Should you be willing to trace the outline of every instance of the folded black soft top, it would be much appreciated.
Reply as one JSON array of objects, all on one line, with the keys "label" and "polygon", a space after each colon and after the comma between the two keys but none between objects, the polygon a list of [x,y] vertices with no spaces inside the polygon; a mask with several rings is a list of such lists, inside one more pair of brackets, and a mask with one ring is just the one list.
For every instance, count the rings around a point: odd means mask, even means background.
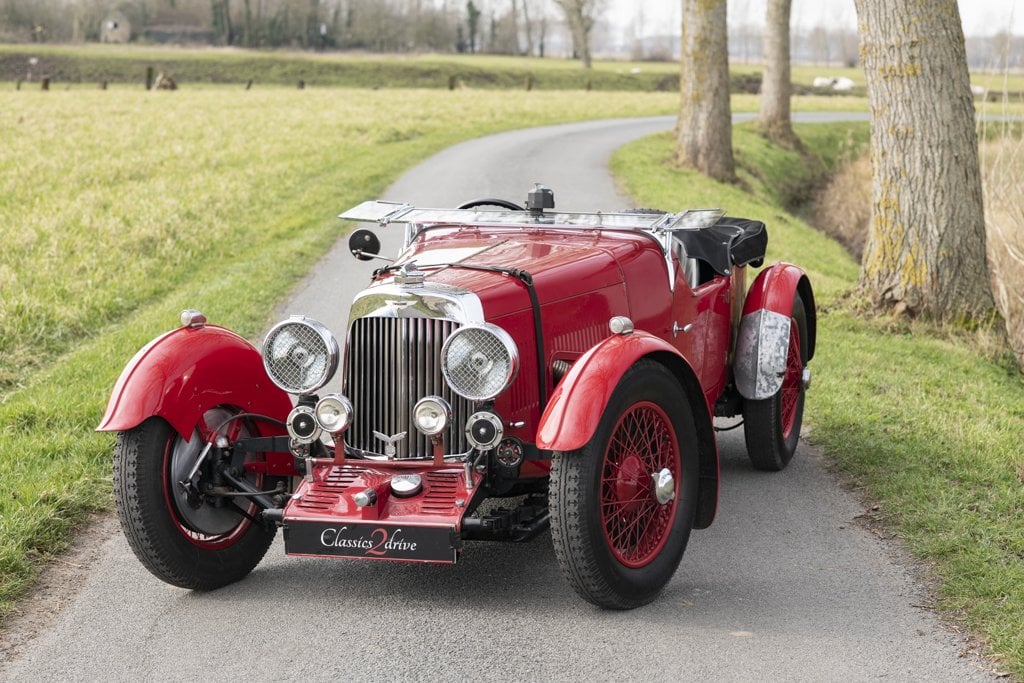
[{"label": "folded black soft top", "polygon": [[762,265],[767,247],[767,232],[765,222],[725,216],[718,220],[714,225],[705,228],[678,230],[673,233],[683,243],[688,256],[702,260],[709,264],[715,272],[721,275],[729,275],[733,264],[738,266],[751,265],[756,267]]}]

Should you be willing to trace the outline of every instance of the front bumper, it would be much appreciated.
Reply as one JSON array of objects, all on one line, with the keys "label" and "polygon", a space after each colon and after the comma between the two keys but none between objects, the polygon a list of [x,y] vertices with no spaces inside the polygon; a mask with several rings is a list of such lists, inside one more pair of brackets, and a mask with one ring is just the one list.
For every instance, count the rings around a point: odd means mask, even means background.
[{"label": "front bumper", "polygon": [[[455,563],[462,548],[461,524],[474,492],[479,488],[482,475],[472,472],[473,487],[467,488],[466,469],[461,466],[410,468],[393,468],[377,464],[347,464],[317,464],[311,478],[304,478],[284,509],[283,520],[286,553],[290,555],[443,563]],[[392,477],[416,473],[421,477],[422,489],[412,496],[398,497],[392,490]],[[369,497],[372,502],[361,506],[355,501],[360,494],[363,503]]]}]

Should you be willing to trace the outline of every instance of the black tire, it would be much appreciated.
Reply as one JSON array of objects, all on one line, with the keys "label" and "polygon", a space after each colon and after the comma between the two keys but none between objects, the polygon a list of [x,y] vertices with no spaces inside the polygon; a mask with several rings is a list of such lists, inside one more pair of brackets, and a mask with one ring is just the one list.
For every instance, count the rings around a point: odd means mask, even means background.
[{"label": "black tire", "polygon": [[806,310],[800,294],[796,292],[794,296],[786,374],[780,387],[774,396],[763,400],[745,400],[743,410],[746,447],[751,462],[756,469],[768,471],[781,471],[789,464],[798,445],[804,407],[805,393],[802,378],[802,371],[807,362],[808,340]]},{"label": "black tire", "polygon": [[[578,451],[553,453],[549,496],[553,545],[562,572],[580,597],[602,608],[631,609],[652,601],[670,580],[683,556],[693,523],[698,491],[698,452],[694,419],[687,397],[673,374],[659,363],[644,359],[630,368],[619,382],[591,440]],[[660,466],[673,474],[674,499],[664,504],[657,499],[651,474]]]},{"label": "black tire", "polygon": [[[177,486],[170,475],[173,454],[201,440],[197,432],[188,443],[162,418],[151,417],[135,428],[119,433],[114,450],[113,474],[115,506],[128,542],[137,557],[148,570],[163,581],[183,588],[205,590],[215,589],[242,579],[256,566],[265,554],[276,533],[276,527],[254,522],[233,511],[212,509],[203,513],[210,521],[205,529],[195,522],[197,508],[189,511],[192,521],[182,513],[176,500],[181,494],[168,487]],[[231,414],[221,408],[219,414]],[[254,513],[254,505],[247,512]]]}]

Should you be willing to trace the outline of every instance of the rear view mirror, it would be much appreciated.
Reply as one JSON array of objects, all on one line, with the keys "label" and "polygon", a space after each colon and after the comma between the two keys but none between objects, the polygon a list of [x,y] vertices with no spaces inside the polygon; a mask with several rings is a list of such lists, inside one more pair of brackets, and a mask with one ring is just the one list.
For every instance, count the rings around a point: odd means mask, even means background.
[{"label": "rear view mirror", "polygon": [[364,229],[359,229],[352,233],[349,240],[349,248],[352,254],[359,260],[368,261],[373,259],[381,251],[381,244],[379,238],[372,231]]}]

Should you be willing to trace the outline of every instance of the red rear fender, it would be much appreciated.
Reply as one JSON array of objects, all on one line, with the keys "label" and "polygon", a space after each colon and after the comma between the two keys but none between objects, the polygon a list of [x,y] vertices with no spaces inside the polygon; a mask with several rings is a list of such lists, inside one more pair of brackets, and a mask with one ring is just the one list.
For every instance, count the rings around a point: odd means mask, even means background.
[{"label": "red rear fender", "polygon": [[774,395],[781,385],[789,343],[790,328],[795,294],[799,292],[804,305],[807,327],[807,343],[806,356],[809,361],[814,354],[816,335],[816,313],[813,293],[809,280],[802,270],[792,264],[776,263],[760,273],[753,283],[746,297],[736,340],[736,352],[733,370],[736,386],[741,395],[750,400],[764,400]]},{"label": "red rear fender", "polygon": [[199,327],[181,327],[158,337],[140,350],[123,370],[110,397],[106,412],[96,431],[121,431],[133,428],[151,416],[163,417],[184,439],[190,439],[194,428],[205,411],[219,405],[234,405],[246,411],[266,415],[284,420],[292,407],[288,396],[267,378],[259,351],[245,339],[222,327],[206,325]]}]

